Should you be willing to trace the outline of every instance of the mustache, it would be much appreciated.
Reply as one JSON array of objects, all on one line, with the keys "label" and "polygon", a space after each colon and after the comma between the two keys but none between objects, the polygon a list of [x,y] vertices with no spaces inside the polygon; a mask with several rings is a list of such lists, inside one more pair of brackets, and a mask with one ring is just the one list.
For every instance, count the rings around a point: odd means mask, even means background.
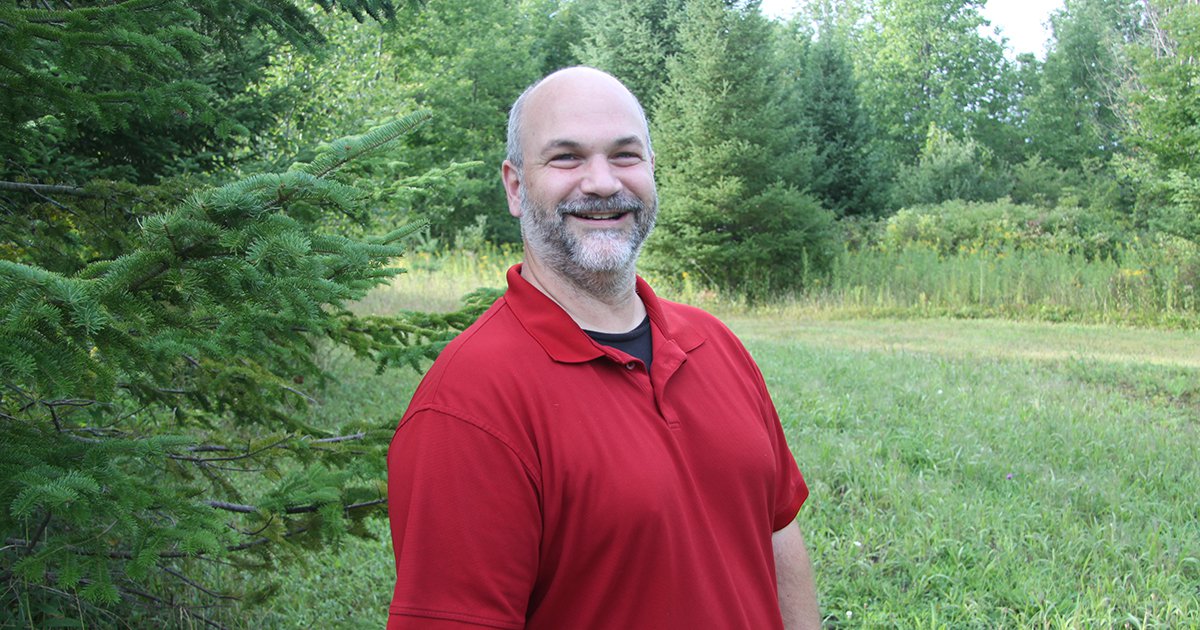
[{"label": "mustache", "polygon": [[586,213],[639,212],[646,209],[645,203],[637,197],[627,193],[619,193],[609,197],[587,197],[561,202],[555,207],[558,215]]}]

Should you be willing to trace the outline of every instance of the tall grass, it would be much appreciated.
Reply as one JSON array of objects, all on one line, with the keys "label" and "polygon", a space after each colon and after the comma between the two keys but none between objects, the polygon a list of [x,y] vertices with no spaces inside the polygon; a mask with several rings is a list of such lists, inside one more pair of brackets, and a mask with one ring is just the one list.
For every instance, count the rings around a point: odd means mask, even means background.
[{"label": "tall grass", "polygon": [[1163,260],[1147,248],[1125,247],[1118,256],[1092,260],[1074,253],[1010,248],[998,251],[964,252],[946,256],[926,248],[912,247],[897,251],[866,250],[842,252],[827,275],[812,279],[807,291],[792,299],[798,305],[823,311],[842,311],[858,315],[884,315],[977,317],[1187,327],[1200,325],[1200,274],[1184,261]]}]

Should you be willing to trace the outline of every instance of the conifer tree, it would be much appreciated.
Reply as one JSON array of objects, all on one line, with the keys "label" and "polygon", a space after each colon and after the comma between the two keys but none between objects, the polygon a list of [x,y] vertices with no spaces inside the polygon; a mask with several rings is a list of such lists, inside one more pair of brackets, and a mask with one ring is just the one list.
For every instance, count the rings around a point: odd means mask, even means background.
[{"label": "conifer tree", "polygon": [[278,544],[314,545],[361,529],[361,519],[384,503],[381,474],[390,427],[349,419],[338,433],[304,425],[300,412],[314,399],[309,391],[327,377],[313,358],[320,343],[339,343],[381,364],[414,365],[431,356],[478,314],[482,299],[460,313],[438,316],[355,317],[345,305],[398,273],[389,263],[405,251],[400,240],[419,226],[409,226],[376,238],[355,240],[323,230],[319,219],[326,212],[352,208],[366,194],[329,176],[342,165],[407,133],[429,116],[420,113],[332,143],[313,160],[282,173],[257,175],[192,195],[171,212],[145,217],[127,252],[67,275],[8,260],[0,261],[0,501],[2,614],[35,621],[62,610],[92,612],[144,608],[145,620],[167,613],[204,619],[204,596],[212,593],[199,580],[205,562],[234,561],[248,566],[278,559]]},{"label": "conifer tree", "polygon": [[659,0],[636,2],[617,0],[601,0],[592,7],[586,21],[586,38],[576,49],[580,62],[607,71],[620,78],[647,108],[654,104],[667,80],[667,60],[678,52],[678,28],[683,6],[682,0]]},{"label": "conifer tree", "polygon": [[804,69],[795,98],[812,127],[808,140],[816,150],[814,174],[810,189],[836,216],[877,216],[883,213],[886,204],[885,181],[880,161],[872,148],[873,132],[858,94],[858,83],[843,42],[830,27],[812,45],[805,58]]},{"label": "conifer tree", "polygon": [[[414,224],[374,238],[359,237],[371,195],[351,185],[343,167],[371,151],[384,150],[428,120],[428,114],[413,114],[327,145],[292,169],[238,177],[230,171],[254,126],[274,116],[274,96],[249,90],[273,46],[312,47],[321,41],[306,10],[280,0],[72,2],[0,5],[0,254],[0,539],[0,627],[226,625],[219,603],[229,596],[256,599],[270,593],[273,563],[363,529],[362,518],[381,514],[384,452],[393,428],[351,417],[334,429],[307,426],[304,411],[330,377],[316,359],[319,348],[339,345],[381,366],[420,365],[474,318],[487,299],[472,297],[463,313],[356,317],[346,305],[400,271],[392,266]],[[215,591],[208,579],[219,562],[260,575],[245,593]],[[387,16],[387,3],[353,0],[337,4],[360,17]],[[360,229],[335,231],[331,215],[351,217]]]},{"label": "conifer tree", "polygon": [[741,8],[716,0],[688,1],[680,31],[680,53],[668,61],[669,82],[656,104],[653,126],[661,196],[659,226],[647,248],[648,266],[663,274],[677,277],[685,272],[713,285],[755,297],[798,286],[823,266],[830,256],[832,215],[802,188],[812,176],[810,156],[795,150],[795,130],[785,126],[781,108],[772,106],[779,98],[770,75],[770,31],[755,2]]}]

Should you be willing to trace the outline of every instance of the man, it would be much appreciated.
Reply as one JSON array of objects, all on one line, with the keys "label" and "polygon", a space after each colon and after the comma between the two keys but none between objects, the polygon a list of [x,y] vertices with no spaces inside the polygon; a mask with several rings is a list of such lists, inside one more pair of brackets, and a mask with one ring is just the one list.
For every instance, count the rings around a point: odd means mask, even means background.
[{"label": "man", "polygon": [[654,223],[657,207],[651,146],[645,116],[635,97],[616,79],[593,68],[571,68],[555,72],[529,88],[515,103],[509,120],[508,157],[501,168],[510,213],[521,220],[525,261],[508,272],[508,292],[443,352],[425,376],[398,428],[389,451],[389,510],[398,571],[388,628],[590,629],[817,628],[819,619],[807,552],[794,518],[807,493],[758,369],[741,344],[715,319],[697,309],[660,300],[635,273],[636,258]]}]

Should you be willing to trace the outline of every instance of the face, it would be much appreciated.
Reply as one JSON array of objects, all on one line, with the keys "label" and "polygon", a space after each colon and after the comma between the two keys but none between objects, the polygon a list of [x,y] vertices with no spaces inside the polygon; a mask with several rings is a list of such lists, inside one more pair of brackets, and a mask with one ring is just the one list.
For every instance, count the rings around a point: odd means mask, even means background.
[{"label": "face", "polygon": [[520,171],[506,161],[504,175],[511,213],[520,218],[526,244],[527,262],[543,265],[585,283],[590,275],[632,272],[640,248],[654,225],[657,203],[653,177],[653,158],[647,146],[645,123],[631,94],[613,78],[596,72],[583,72],[568,77],[553,76],[532,93],[525,107],[522,132],[524,163]]}]

